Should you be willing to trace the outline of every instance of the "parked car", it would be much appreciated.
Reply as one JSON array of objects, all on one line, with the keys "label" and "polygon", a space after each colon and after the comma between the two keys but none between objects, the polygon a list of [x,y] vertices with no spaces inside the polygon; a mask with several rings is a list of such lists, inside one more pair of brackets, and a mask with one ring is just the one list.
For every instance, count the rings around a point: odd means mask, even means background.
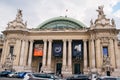
[{"label": "parked car", "polygon": [[14,77],[19,78],[24,78],[24,76],[27,75],[25,74],[29,72],[17,72],[14,76]]},{"label": "parked car", "polygon": [[89,77],[89,76],[81,74],[76,74],[72,76],[67,78],[66,80],[90,80]]},{"label": "parked car", "polygon": [[58,77],[52,74],[42,73],[29,73],[27,74],[26,74],[23,80],[30,80],[28,79],[33,80],[63,80]]},{"label": "parked car", "polygon": [[15,78],[17,74],[17,72],[10,72],[12,73],[8,74],[8,77],[11,78]]},{"label": "parked car", "polygon": [[0,72],[0,77],[8,77],[8,75],[12,72],[7,70],[5,71]]},{"label": "parked car", "polygon": [[97,80],[119,80],[119,78],[111,76],[104,76],[97,78]]}]

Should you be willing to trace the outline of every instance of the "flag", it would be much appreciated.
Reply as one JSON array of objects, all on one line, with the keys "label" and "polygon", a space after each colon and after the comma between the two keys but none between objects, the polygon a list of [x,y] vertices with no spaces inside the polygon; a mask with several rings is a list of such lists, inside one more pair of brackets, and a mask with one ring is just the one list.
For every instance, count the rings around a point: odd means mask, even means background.
[{"label": "flag", "polygon": [[35,44],[34,51],[34,56],[43,56],[43,44]]},{"label": "flag", "polygon": [[62,43],[53,43],[53,47],[52,51],[54,56],[62,56],[62,51],[63,51],[62,47]]}]

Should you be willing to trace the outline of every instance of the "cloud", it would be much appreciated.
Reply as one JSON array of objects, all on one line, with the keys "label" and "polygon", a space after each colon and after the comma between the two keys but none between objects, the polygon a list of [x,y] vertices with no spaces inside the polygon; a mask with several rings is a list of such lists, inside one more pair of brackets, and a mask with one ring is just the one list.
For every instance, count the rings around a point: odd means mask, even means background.
[{"label": "cloud", "polygon": [[[23,20],[28,22],[28,28],[34,28],[36,27],[44,21],[50,18],[55,17],[68,15],[66,16],[79,20],[85,24],[89,27],[90,22],[89,22],[92,18],[94,21],[97,17],[98,13],[96,11],[99,5],[104,5],[104,11],[106,15],[106,17],[111,19],[113,18],[116,20],[114,21],[119,21],[119,17],[120,10],[114,11],[114,6],[118,4],[120,1],[120,0],[87,0],[18,0],[1,0],[0,3],[0,14],[1,12],[0,18],[0,22],[1,28],[0,26],[0,31],[4,30],[7,25],[8,22],[15,19],[16,13],[17,13],[17,9],[22,9],[23,11]],[[120,24],[119,22],[115,22],[117,23],[117,28],[120,28]],[[68,9],[68,12],[64,11],[67,9]]]}]

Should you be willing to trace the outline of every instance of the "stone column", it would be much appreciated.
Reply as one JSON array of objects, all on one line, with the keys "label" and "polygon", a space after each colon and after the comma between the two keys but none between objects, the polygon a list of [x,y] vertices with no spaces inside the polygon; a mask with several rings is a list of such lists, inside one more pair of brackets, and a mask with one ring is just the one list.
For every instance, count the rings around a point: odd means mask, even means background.
[{"label": "stone column", "polygon": [[88,59],[89,63],[89,66],[87,67],[91,68],[92,66],[92,57],[91,53],[92,55],[91,50],[91,40],[90,38],[88,43],[89,45],[89,61]]},{"label": "stone column", "polygon": [[6,40],[5,40],[3,45],[3,49],[1,59],[1,64],[4,64],[6,55],[6,50],[8,41]]},{"label": "stone column", "polygon": [[69,74],[72,74],[72,48],[71,43],[72,45],[72,40],[68,40],[68,68]]},{"label": "stone column", "polygon": [[84,55],[83,53],[84,57],[84,74],[87,74],[88,70],[86,69],[88,69],[87,58],[88,60],[87,55],[87,40],[83,40],[84,44]]},{"label": "stone column", "polygon": [[95,69],[95,49],[94,44],[95,46],[94,41],[92,38],[91,43],[91,48],[92,60],[92,69]]},{"label": "stone column", "polygon": [[116,64],[115,66],[115,57],[114,48],[113,44],[114,46],[113,41],[113,39],[112,38],[108,41],[110,42],[109,47],[110,59],[112,67],[115,68]]},{"label": "stone column", "polygon": [[84,42],[84,69],[88,68],[87,67],[87,40],[83,40]]},{"label": "stone column", "polygon": [[48,72],[52,72],[52,66],[51,68],[52,63],[51,65],[52,59],[52,40],[47,40],[49,41],[48,52],[48,57],[47,64]]},{"label": "stone column", "polygon": [[21,45],[21,39],[17,39],[16,41],[15,48],[15,54],[16,56],[14,61],[14,65],[18,66],[19,64],[20,57]]},{"label": "stone column", "polygon": [[32,61],[32,57],[33,45],[33,41],[31,39],[30,44],[29,53],[28,62],[28,66],[31,67]]},{"label": "stone column", "polygon": [[100,39],[96,39],[95,41],[96,49],[96,65],[98,69],[101,69],[102,64],[101,63],[102,60],[103,62],[102,57],[100,51],[101,50],[100,45]]},{"label": "stone column", "polygon": [[25,67],[27,63],[28,50],[28,40],[25,40],[25,49],[24,53],[25,51],[24,56],[24,63],[23,63]]},{"label": "stone column", "polygon": [[67,56],[66,51],[67,50],[66,47],[66,40],[64,38],[63,43],[63,60],[62,69],[62,73],[65,74],[66,70],[65,72],[66,68],[66,60]]},{"label": "stone column", "polygon": [[44,68],[46,67],[46,60],[47,52],[46,54],[47,50],[47,40],[43,40],[44,42],[44,50],[42,63],[42,69],[44,72]]},{"label": "stone column", "polygon": [[23,66],[24,55],[25,45],[25,40],[22,40],[22,44],[20,56],[20,65]]},{"label": "stone column", "polygon": [[115,51],[116,58],[116,62],[117,68],[120,68],[120,55],[118,49],[118,40],[117,39],[118,38],[114,39]]}]

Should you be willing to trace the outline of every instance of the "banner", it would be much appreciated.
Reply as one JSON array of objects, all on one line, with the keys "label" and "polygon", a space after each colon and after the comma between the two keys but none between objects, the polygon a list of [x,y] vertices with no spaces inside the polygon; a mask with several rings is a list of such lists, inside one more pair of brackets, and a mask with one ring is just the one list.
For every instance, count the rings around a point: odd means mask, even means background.
[{"label": "banner", "polygon": [[35,44],[34,51],[34,56],[43,56],[43,44]]},{"label": "banner", "polygon": [[72,56],[75,57],[81,57],[82,55],[82,45],[83,44],[79,43],[75,42],[77,43],[73,42],[72,51]]},{"label": "banner", "polygon": [[107,47],[103,47],[103,55],[108,56],[108,48]]},{"label": "banner", "polygon": [[54,56],[62,56],[63,48],[62,47],[62,43],[53,43],[53,47],[52,51]]}]

